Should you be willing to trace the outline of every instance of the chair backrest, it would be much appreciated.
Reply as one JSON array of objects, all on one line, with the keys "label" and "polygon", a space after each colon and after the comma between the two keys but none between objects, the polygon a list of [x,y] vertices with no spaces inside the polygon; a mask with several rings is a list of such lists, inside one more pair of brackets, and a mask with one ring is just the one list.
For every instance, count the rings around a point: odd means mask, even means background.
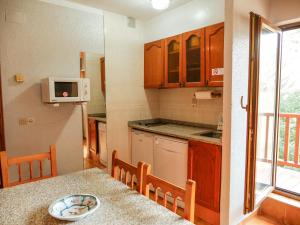
[{"label": "chair backrest", "polygon": [[184,202],[185,206],[184,207],[184,218],[194,223],[195,200],[196,181],[191,180],[187,180],[185,189],[172,184],[164,180],[150,174],[151,169],[151,165],[144,164],[143,173],[143,185],[142,192],[145,196],[149,197],[149,189],[151,184],[155,191],[154,200],[158,203],[158,197],[159,190],[163,195],[163,203],[164,207],[167,207],[168,195],[173,199],[172,207],[172,211],[176,213],[177,211],[177,200],[180,199]]},{"label": "chair backrest", "polygon": [[[2,183],[3,187],[15,186],[16,185],[30,182],[47,178],[56,176],[57,174],[56,152],[56,148],[54,144],[50,146],[50,150],[49,152],[32,155],[27,156],[15,157],[8,158],[6,151],[1,151],[0,154],[1,165],[2,179]],[[16,165],[18,169],[18,181],[9,183],[9,167],[15,165]],[[24,179],[22,176],[22,167],[21,165],[25,163],[29,164],[29,179]],[[51,165],[51,175],[45,175],[43,171],[44,169],[44,160],[49,160]],[[39,164],[39,176],[34,178],[33,173],[33,162],[38,160]]]},{"label": "chair backrest", "polygon": [[112,154],[112,165],[111,176],[129,186],[132,190],[136,190],[140,193],[142,193],[142,179],[143,167],[144,163],[143,162],[139,162],[137,166],[137,167],[123,161],[118,158],[118,154],[116,150],[114,150]]}]

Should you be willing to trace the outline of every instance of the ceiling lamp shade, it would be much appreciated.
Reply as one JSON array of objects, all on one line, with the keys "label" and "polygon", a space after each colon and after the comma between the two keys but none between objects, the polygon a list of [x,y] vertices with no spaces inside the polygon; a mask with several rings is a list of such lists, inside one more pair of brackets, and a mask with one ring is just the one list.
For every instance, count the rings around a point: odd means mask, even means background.
[{"label": "ceiling lamp shade", "polygon": [[168,8],[170,3],[170,0],[151,0],[152,6],[154,9],[159,10],[163,10]]}]

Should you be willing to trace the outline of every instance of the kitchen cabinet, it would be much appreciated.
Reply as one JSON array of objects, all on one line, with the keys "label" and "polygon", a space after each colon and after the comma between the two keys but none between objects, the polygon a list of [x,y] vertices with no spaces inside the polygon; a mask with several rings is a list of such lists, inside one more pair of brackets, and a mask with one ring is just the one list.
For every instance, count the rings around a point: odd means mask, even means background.
[{"label": "kitchen cabinet", "polygon": [[188,32],[161,40],[145,44],[144,49],[145,64],[144,67],[144,88],[167,88],[190,87],[200,87],[202,86],[223,87],[224,68],[224,23],[220,23],[189,32]]},{"label": "kitchen cabinet", "polygon": [[107,166],[108,158],[107,148],[107,144],[106,137],[107,139],[106,132],[106,124],[104,123],[100,123],[99,121],[98,126],[98,143],[99,149],[98,147],[100,154],[100,161],[103,165]]},{"label": "kitchen cabinet", "polygon": [[144,88],[162,88],[164,84],[164,40],[160,40],[158,41],[152,42],[144,45]]},{"label": "kitchen cabinet", "polygon": [[105,68],[105,57],[101,57],[100,60],[100,69],[101,77],[100,75],[101,85],[101,89],[103,96],[106,96],[106,83]]},{"label": "kitchen cabinet", "polygon": [[220,202],[221,180],[221,146],[213,144],[206,143],[199,141],[189,141],[188,160],[188,178],[195,180],[197,184],[196,189],[196,203],[201,205],[216,212],[220,212]]},{"label": "kitchen cabinet", "polygon": [[89,157],[96,161],[100,161],[99,160],[97,156],[99,154],[98,145],[98,135],[97,122],[95,119],[89,118],[88,119],[88,128],[89,152]]},{"label": "kitchen cabinet", "polygon": [[205,29],[198,29],[198,30],[187,32],[182,35],[183,41],[183,79],[183,86],[188,87],[194,87],[205,86]]},{"label": "kitchen cabinet", "polygon": [[220,23],[205,28],[205,50],[206,78],[207,86],[223,86],[224,68],[224,23]]},{"label": "kitchen cabinet", "polygon": [[136,130],[132,130],[131,134],[132,150],[132,163],[133,165],[137,165],[139,161],[143,161],[151,165],[152,169],[151,168],[151,173],[153,173],[153,165],[154,167],[153,159],[154,143],[153,145],[154,140],[154,136],[152,133],[144,132]]},{"label": "kitchen cabinet", "polygon": [[188,142],[184,140],[180,139],[163,136],[157,136],[157,134],[154,138],[154,175],[180,187],[185,188],[186,183],[187,179],[187,168],[188,146]]},{"label": "kitchen cabinet", "polygon": [[84,52],[80,52],[80,76],[81,78],[85,78],[86,76],[86,53]]},{"label": "kitchen cabinet", "polygon": [[165,82],[164,87],[171,88],[181,87],[182,85],[182,35],[178,35],[176,36],[170,37],[165,39]]}]

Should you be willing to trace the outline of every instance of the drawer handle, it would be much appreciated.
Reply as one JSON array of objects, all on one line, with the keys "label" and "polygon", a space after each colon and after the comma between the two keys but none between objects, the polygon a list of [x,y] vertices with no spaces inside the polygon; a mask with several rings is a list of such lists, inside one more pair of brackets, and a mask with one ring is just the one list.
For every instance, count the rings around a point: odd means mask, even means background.
[{"label": "drawer handle", "polygon": [[165,148],[161,148],[161,150],[173,153],[179,154],[180,152],[173,151]]}]

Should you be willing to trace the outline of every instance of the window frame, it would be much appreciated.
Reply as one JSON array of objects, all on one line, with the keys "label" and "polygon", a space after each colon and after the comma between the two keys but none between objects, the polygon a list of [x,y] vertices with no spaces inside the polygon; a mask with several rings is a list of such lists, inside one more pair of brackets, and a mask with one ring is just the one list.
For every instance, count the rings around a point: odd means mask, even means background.
[{"label": "window frame", "polygon": [[[276,182],[277,164],[276,167],[274,174],[275,176],[274,184],[274,188],[273,193],[277,194],[300,201],[300,193],[296,193],[292,191],[287,190],[279,187],[276,187]],[[288,31],[296,29],[300,29],[300,21],[297,22],[289,23],[281,25],[279,27],[282,31],[282,36],[285,31]],[[278,104],[280,107],[280,100],[279,100]],[[281,42],[282,44],[283,42],[283,36]],[[280,68],[281,66],[281,59],[280,61]],[[279,88],[280,88],[281,83],[280,81]],[[280,91],[279,93],[279,97],[280,99]],[[277,141],[277,146],[278,144],[278,139]],[[282,60],[282,55],[281,58]],[[280,73],[281,75],[281,70]]]}]

